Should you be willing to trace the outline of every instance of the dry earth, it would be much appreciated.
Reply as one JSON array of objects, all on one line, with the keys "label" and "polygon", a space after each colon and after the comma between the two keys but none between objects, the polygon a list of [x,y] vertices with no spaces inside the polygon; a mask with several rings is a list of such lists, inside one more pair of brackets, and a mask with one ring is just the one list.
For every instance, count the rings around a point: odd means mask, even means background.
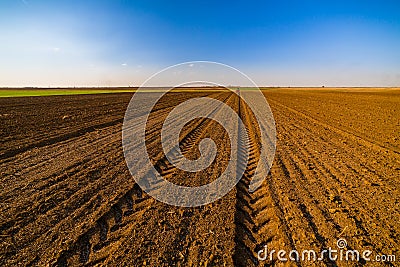
[{"label": "dry earth", "polygon": [[146,146],[155,166],[166,179],[182,185],[198,185],[207,183],[218,177],[224,170],[229,160],[229,142],[226,132],[217,123],[207,119],[194,120],[183,129],[180,136],[181,149],[188,158],[198,156],[197,144],[205,137],[212,137],[218,145],[217,157],[210,167],[199,173],[186,173],[173,167],[160,150],[160,131],[163,121],[174,106],[192,97],[208,96],[225,102],[237,112],[245,123],[250,137],[250,149],[249,162],[244,176],[237,186],[221,199],[211,204],[196,208],[179,208],[156,201],[141,190],[127,170],[121,143],[121,130],[125,110],[132,95],[124,94],[7,98],[0,99],[0,212],[0,266],[228,266],[399,266],[397,262],[378,263],[374,262],[317,261],[279,262],[275,256],[273,260],[259,261],[256,253],[266,245],[269,250],[314,250],[318,252],[329,247],[337,248],[336,242],[340,237],[347,240],[347,249],[372,250],[374,256],[380,254],[395,255],[400,261],[400,190],[398,185],[400,178],[400,91],[385,89],[368,90],[336,89],[271,89],[264,92],[273,112],[277,126],[277,150],[273,166],[261,187],[255,193],[249,193],[247,187],[259,158],[258,129],[250,109],[232,93],[222,92],[170,93],[160,101],[148,121]]}]

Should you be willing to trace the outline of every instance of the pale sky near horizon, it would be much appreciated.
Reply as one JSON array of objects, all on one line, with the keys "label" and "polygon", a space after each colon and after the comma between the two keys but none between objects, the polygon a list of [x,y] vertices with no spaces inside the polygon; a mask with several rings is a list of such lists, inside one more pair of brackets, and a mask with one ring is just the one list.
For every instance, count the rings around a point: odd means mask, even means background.
[{"label": "pale sky near horizon", "polygon": [[1,0],[0,5],[0,87],[51,86],[137,86],[154,73],[168,66],[188,61],[202,60],[219,62],[230,65],[245,73],[260,86],[400,86],[400,1],[347,1],[343,0],[329,1],[199,1],[91,0],[87,1],[67,0],[54,1],[46,0]]}]

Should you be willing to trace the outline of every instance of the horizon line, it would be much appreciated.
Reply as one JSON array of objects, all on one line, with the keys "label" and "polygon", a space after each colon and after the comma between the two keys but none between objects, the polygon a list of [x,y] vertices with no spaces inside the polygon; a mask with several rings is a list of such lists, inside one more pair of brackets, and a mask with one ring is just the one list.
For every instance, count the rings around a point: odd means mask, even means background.
[{"label": "horizon line", "polygon": [[[21,86],[3,86],[5,87],[0,86],[0,90],[11,89],[99,89],[103,88],[110,89],[126,89],[149,88],[222,88],[257,88],[253,86],[237,86],[233,85],[223,86],[176,86],[163,85],[161,86],[143,86],[145,87],[137,86]],[[259,88],[396,88],[400,89],[400,85],[396,86],[256,86]]]}]

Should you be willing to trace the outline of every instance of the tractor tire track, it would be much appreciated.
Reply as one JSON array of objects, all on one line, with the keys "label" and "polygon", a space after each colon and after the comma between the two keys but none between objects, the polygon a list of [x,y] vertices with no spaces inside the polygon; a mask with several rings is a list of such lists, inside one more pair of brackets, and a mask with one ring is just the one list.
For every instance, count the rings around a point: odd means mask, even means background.
[{"label": "tractor tire track", "polygon": [[[120,243],[123,236],[130,236],[126,234],[119,234],[118,238],[112,241],[107,238],[107,233],[118,231],[122,233],[126,232],[125,226],[129,226],[129,222],[134,221],[133,217],[146,213],[151,207],[150,203],[155,201],[146,194],[142,192],[140,188],[135,183],[134,187],[115,204],[102,216],[96,222],[97,227],[92,227],[78,236],[75,242],[67,250],[63,250],[56,260],[52,265],[59,266],[87,264],[89,265],[99,260],[97,254],[107,250],[116,244],[116,242]],[[195,141],[200,139],[201,133],[209,129],[211,122],[209,121],[203,125],[203,121],[189,128],[181,137],[181,143],[185,146],[193,146]],[[133,213],[132,208],[138,203],[131,201],[133,195],[139,195],[143,197],[145,202],[136,209]],[[170,173],[170,167],[164,168],[157,167],[163,162],[168,162],[165,158],[160,158],[156,164],[156,169],[161,170],[161,174],[166,174]],[[127,227],[129,232],[132,227]],[[106,260],[103,256],[100,260]],[[223,99],[225,100],[231,96],[228,96]],[[103,242],[97,241],[103,239]],[[180,239],[183,237],[180,234]],[[157,117],[160,118],[158,113]]]}]

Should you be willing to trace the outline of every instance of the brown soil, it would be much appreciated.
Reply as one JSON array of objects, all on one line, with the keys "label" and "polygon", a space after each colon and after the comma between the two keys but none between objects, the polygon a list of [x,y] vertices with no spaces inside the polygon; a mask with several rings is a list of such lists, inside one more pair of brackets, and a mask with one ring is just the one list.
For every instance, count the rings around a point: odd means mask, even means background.
[{"label": "brown soil", "polygon": [[[347,239],[348,249],[371,250],[375,254],[393,254],[400,258],[400,190],[398,186],[400,178],[400,143],[399,139],[400,113],[400,90],[304,90],[274,89],[265,91],[277,125],[277,151],[273,166],[262,186],[255,193],[249,193],[247,187],[259,156],[257,144],[257,128],[249,108],[234,95],[226,92],[172,93],[162,99],[148,122],[147,148],[157,169],[169,180],[182,185],[200,185],[215,179],[225,168],[229,159],[227,133],[211,120],[195,120],[184,128],[180,137],[182,150],[189,158],[198,156],[197,145],[204,137],[212,137],[218,145],[217,157],[209,169],[199,173],[188,174],[174,168],[160,151],[159,133],[163,120],[173,107],[191,97],[208,96],[224,101],[240,114],[248,129],[251,150],[245,175],[238,185],[223,198],[211,204],[195,208],[179,208],[158,202],[145,193],[136,185],[125,164],[121,142],[121,130],[124,113],[132,94],[121,94],[10,98],[0,99],[0,175],[0,266],[7,266],[198,266],[278,266],[282,264],[276,258],[272,261],[259,261],[256,253],[266,245],[271,250],[313,249],[318,252],[329,247],[335,248],[338,237]],[[361,265],[380,266],[376,263],[359,262],[355,263],[325,260],[320,262],[292,262],[292,266],[357,266]],[[387,266],[396,266],[397,262],[390,262]]]}]

